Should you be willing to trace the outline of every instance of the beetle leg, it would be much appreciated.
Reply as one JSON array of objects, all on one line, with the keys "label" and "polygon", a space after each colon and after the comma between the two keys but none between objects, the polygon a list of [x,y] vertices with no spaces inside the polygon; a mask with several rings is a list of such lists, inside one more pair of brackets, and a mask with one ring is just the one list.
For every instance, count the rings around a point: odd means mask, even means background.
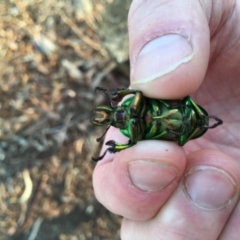
[{"label": "beetle leg", "polygon": [[134,98],[130,107],[130,111],[133,116],[136,115],[134,116],[140,117],[138,116],[143,116],[146,110],[146,102],[144,97],[143,96],[142,91],[141,93],[140,91],[136,93]]},{"label": "beetle leg", "polygon": [[[208,116],[207,112],[205,111],[207,110],[205,110],[197,104],[189,97],[185,97],[184,99],[185,99],[187,105],[185,105],[191,107],[191,109],[194,108],[194,109],[198,115],[199,117],[203,117],[203,118]],[[193,107],[190,106],[192,105]]]},{"label": "beetle leg", "polygon": [[101,137],[97,138],[96,141],[98,142],[102,141],[107,132],[111,125],[109,125],[104,132]]},{"label": "beetle leg", "polygon": [[115,153],[126,149],[136,144],[139,139],[139,135],[141,131],[141,126],[138,120],[134,119],[131,119],[129,122],[129,126],[128,130],[130,134],[129,138],[130,138],[127,144],[121,144],[114,142],[116,141],[111,140],[106,143],[106,145],[111,146],[111,150]]},{"label": "beetle leg", "polygon": [[179,137],[185,134],[186,131],[182,130],[184,131],[178,132],[170,129],[166,129],[167,133],[170,133],[176,136],[177,137]]},{"label": "beetle leg", "polygon": [[152,137],[152,139],[159,139],[164,138],[165,135],[166,137],[167,131],[165,130],[163,131],[157,135]]},{"label": "beetle leg", "polygon": [[[188,130],[184,129],[186,130],[182,130],[182,132],[178,132],[168,129],[167,128],[167,132],[169,132],[174,135],[175,135],[176,139],[177,137],[178,145],[181,146],[182,146],[191,139],[192,136],[186,136],[186,132],[188,132]],[[191,135],[194,135],[195,131],[194,133]]]},{"label": "beetle leg", "polygon": [[115,153],[128,148],[132,146],[134,144],[131,144],[131,140],[129,140],[127,144],[121,144],[117,143],[113,140],[109,140],[106,144],[106,145],[111,146],[111,151],[112,149],[113,153]]},{"label": "beetle leg", "polygon": [[129,89],[116,89],[112,91],[112,101],[119,102],[127,95],[131,94],[135,94],[134,98],[130,107],[130,113],[134,116],[143,116],[144,113],[146,109],[146,104],[145,97],[143,97],[143,95],[141,91]]},{"label": "beetle leg", "polygon": [[150,129],[147,133],[145,137],[147,139],[160,139],[164,137],[167,133],[167,131],[165,130],[159,132],[159,128],[161,127],[159,125],[156,120],[152,125]]},{"label": "beetle leg", "polygon": [[113,148],[111,147],[110,147],[106,149],[104,153],[100,156],[96,158],[92,157],[92,160],[97,162],[98,161],[102,160],[105,156],[107,152],[111,153],[115,153]]},{"label": "beetle leg", "polygon": [[135,143],[133,144],[131,140],[129,140],[127,144],[121,144],[114,142],[116,141],[111,140],[107,142],[106,145],[110,145],[111,147],[112,153],[120,152],[121,151],[133,146]]},{"label": "beetle leg", "polygon": [[135,94],[140,91],[136,90],[128,89],[114,89],[111,93],[111,95],[112,101],[119,102],[127,95],[131,94]]},{"label": "beetle leg", "polygon": [[115,153],[128,148],[136,144],[138,140],[138,137],[142,127],[141,127],[139,122],[137,120],[133,119],[129,121],[131,122],[130,123],[129,126],[130,138],[127,144],[120,144],[115,142],[114,140],[110,140],[106,142],[106,145],[111,147],[106,149],[104,153],[99,157],[95,158],[92,157],[92,160],[95,161],[99,161],[103,159],[107,153],[107,152],[111,153]]},{"label": "beetle leg", "polygon": [[128,143],[129,144],[119,144],[117,143],[113,140],[109,140],[106,144],[107,146],[111,146],[110,147],[106,149],[104,153],[100,156],[96,158],[92,157],[92,160],[97,162],[98,161],[102,160],[105,156],[107,153],[108,152],[112,154],[113,154],[120,151],[130,147],[132,146],[131,141],[130,139]]},{"label": "beetle leg", "polygon": [[224,123],[223,122],[223,121],[217,117],[212,115],[208,116],[205,116],[205,118],[210,119],[212,118],[213,119],[217,122],[216,123],[210,126],[201,126],[201,128],[205,128],[210,129],[214,128]]},{"label": "beetle leg", "polygon": [[191,107],[189,106],[188,106],[184,103],[181,101],[178,102],[169,104],[167,105],[169,106],[167,106],[169,110],[171,109],[182,108],[182,109],[187,107]]}]

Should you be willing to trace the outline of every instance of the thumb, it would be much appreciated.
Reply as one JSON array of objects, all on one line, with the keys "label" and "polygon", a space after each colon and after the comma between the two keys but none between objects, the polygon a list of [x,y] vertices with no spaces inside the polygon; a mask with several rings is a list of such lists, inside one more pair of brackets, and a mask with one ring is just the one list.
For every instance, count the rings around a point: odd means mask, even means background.
[{"label": "thumb", "polygon": [[210,47],[210,36],[208,23],[206,14],[199,1],[183,0],[174,0],[170,1],[154,0],[149,1],[141,0],[132,2],[131,8],[129,14],[129,27],[130,49],[131,71],[131,87],[142,91],[144,95],[152,98],[173,99],[181,98],[192,93],[197,90],[203,80],[207,69]]}]

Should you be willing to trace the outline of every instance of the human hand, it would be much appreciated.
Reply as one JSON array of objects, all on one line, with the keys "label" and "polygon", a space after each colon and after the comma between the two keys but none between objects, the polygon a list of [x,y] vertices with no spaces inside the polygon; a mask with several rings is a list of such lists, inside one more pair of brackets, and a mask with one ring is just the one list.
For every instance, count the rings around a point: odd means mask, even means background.
[{"label": "human hand", "polygon": [[[240,83],[238,79],[240,75],[240,40],[240,0],[224,1],[198,0],[173,0],[169,1],[155,0],[148,1],[140,0],[134,0],[129,13],[129,25],[131,72],[131,88],[141,90],[147,97],[162,99],[178,99],[190,94],[193,99],[210,113],[217,116],[223,120],[224,124],[216,129],[210,130],[203,136],[198,139],[188,142],[183,148],[172,142],[148,140],[139,142],[134,146],[115,155],[107,154],[104,159],[97,164],[93,177],[93,182],[96,196],[101,203],[112,212],[124,216],[121,232],[122,240],[197,239],[222,240],[239,239],[240,233],[240,204],[239,200],[240,180]],[[121,135],[118,129],[111,128],[106,137],[106,141],[113,139],[117,142],[124,143],[128,140]]]}]

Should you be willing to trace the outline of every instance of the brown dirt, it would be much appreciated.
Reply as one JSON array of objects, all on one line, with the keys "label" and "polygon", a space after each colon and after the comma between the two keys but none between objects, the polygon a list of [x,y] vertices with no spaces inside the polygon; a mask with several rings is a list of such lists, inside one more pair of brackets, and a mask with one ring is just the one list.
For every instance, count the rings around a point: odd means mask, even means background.
[{"label": "brown dirt", "polygon": [[[121,218],[110,213],[99,204],[94,197],[91,179],[95,163],[91,161],[91,156],[97,154],[99,147],[95,140],[104,131],[90,125],[89,120],[92,108],[103,101],[103,96],[94,94],[94,88],[99,85],[109,88],[124,87],[128,86],[128,66],[116,63],[120,59],[124,62],[128,57],[120,51],[118,56],[111,52],[103,38],[103,32],[99,33],[103,10],[113,1],[101,0],[92,2],[87,0],[75,0],[69,1],[61,0],[1,0],[0,5],[0,117],[0,239],[56,240],[119,239],[119,229]],[[120,27],[125,39],[126,35],[121,21]]]}]

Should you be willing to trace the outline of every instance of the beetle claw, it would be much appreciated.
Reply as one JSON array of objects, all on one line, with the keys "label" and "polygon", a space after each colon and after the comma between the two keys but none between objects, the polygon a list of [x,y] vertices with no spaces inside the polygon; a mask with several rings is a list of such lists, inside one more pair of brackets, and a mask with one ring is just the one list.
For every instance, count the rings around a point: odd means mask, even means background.
[{"label": "beetle claw", "polygon": [[206,118],[211,119],[211,118],[215,120],[217,122],[212,125],[210,126],[202,126],[202,128],[205,128],[210,129],[215,128],[220,125],[223,124],[223,121],[217,117],[212,115],[208,115],[210,116],[206,116]]},{"label": "beetle claw", "polygon": [[113,140],[109,140],[108,143],[107,141],[105,145],[110,146],[114,148],[116,144],[117,143]]},{"label": "beetle claw", "polygon": [[113,154],[117,152],[113,149],[115,148],[108,148],[109,153]]}]

